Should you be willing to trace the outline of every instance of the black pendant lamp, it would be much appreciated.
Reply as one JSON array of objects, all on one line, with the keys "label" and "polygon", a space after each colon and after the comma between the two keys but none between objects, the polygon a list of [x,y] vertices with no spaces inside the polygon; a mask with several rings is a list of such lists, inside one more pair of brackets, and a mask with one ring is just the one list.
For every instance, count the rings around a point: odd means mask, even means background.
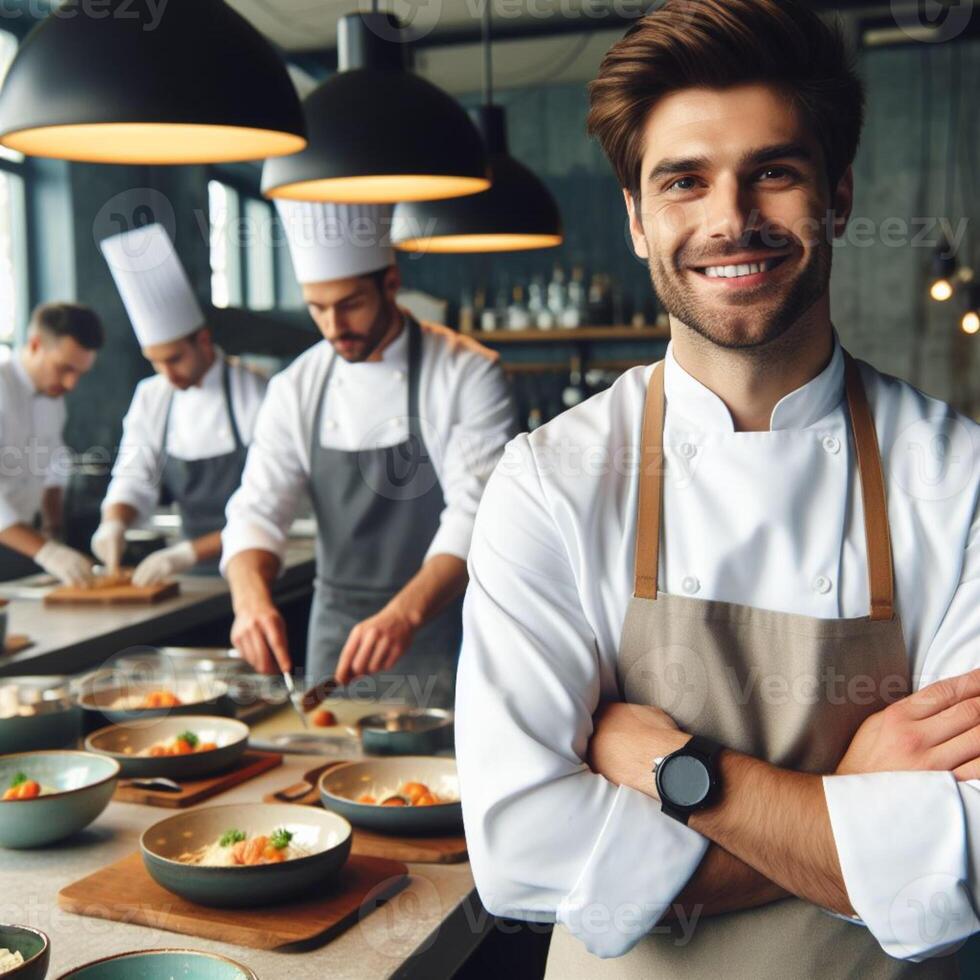
[{"label": "black pendant lamp", "polygon": [[442,90],[407,69],[406,47],[398,21],[391,14],[374,11],[343,16],[338,23],[338,72],[303,99],[309,144],[303,152],[265,162],[261,187],[266,197],[346,203],[389,203],[446,198],[478,193],[489,186],[487,155],[480,135],[460,104]]},{"label": "black pendant lamp", "polygon": [[222,0],[169,0],[156,6],[124,0],[104,0],[95,7],[84,0],[67,0],[28,34],[18,51],[0,93],[0,143],[28,155],[87,162],[133,164],[184,164],[253,160],[299,151],[306,145],[302,108],[283,61],[263,35]]},{"label": "black pendant lamp", "polygon": [[487,145],[493,182],[490,189],[482,193],[449,201],[398,204],[393,214],[391,240],[398,249],[412,252],[457,253],[515,251],[559,246],[563,239],[561,216],[556,202],[544,183],[529,169],[508,153],[504,109],[492,103],[491,26],[491,0],[484,0],[484,105],[471,113]]}]

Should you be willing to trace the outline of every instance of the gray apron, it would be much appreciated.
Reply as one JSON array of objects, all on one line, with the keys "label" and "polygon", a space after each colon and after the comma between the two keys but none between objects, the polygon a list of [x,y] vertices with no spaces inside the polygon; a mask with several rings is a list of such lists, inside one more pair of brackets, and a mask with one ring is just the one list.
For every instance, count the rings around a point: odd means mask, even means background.
[{"label": "gray apron", "polygon": [[30,558],[13,549],[0,545],[0,582],[5,582],[41,573],[45,571]]},{"label": "gray apron", "polygon": [[[222,372],[222,388],[234,444],[233,451],[221,455],[191,460],[182,459],[168,454],[166,448],[173,396],[169,399],[164,423],[161,474],[162,483],[176,504],[181,518],[183,538],[189,541],[223,529],[225,522],[225,508],[229,499],[239,486],[247,454],[247,448],[241,438],[232,403],[230,388],[230,368],[225,360]],[[206,562],[200,562],[191,570],[191,574],[218,574],[219,558]]]},{"label": "gray apron", "polygon": [[[332,676],[352,627],[381,610],[419,570],[439,525],[445,502],[437,474],[425,446],[419,418],[418,401],[421,364],[421,327],[413,317],[406,314],[404,327],[408,332],[408,439],[397,446],[350,451],[321,447],[319,438],[323,407],[337,355],[330,362],[314,415],[310,451],[311,498],[317,522],[317,572],[309,629],[306,669],[310,684]],[[461,639],[461,597],[418,630],[411,645],[391,670],[372,674],[369,685],[381,698],[404,698],[420,706],[451,706],[454,700],[456,667]],[[351,685],[351,693],[367,691],[364,678]]]},{"label": "gray apron", "polygon": [[[850,619],[824,619],[661,593],[657,590],[662,502],[664,395],[662,363],[652,371],[644,413],[635,559],[635,591],[627,609],[616,673],[624,702],[660,706],[688,733],[703,735],[781,767],[813,773],[832,773],[864,718],[910,692],[908,657],[899,620],[894,611],[891,549],[883,478],[874,423],[856,364],[845,354],[846,393],[862,491],[868,560],[870,616]],[[815,977],[844,980],[958,977],[956,955],[914,963],[887,956],[867,928],[834,916],[801,899],[790,897],[767,905],[699,919],[687,946],[679,943],[680,930],[650,932],[624,957],[604,960],[593,956],[562,925],[554,929],[547,970],[548,978],[630,978],[791,980]]]}]

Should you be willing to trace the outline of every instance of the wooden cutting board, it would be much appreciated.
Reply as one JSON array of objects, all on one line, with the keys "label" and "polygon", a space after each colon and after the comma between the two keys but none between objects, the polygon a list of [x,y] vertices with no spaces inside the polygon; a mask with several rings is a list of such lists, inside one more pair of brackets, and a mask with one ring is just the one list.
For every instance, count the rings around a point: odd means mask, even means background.
[{"label": "wooden cutting board", "polygon": [[[385,858],[399,861],[449,864],[467,861],[467,849],[464,835],[440,836],[390,836],[361,828],[353,827],[352,854]],[[324,772],[346,760],[335,760],[310,770],[304,774],[302,782],[264,796],[264,803],[290,803],[317,806],[321,806],[317,785],[320,777]]]},{"label": "wooden cutting board", "polygon": [[88,587],[80,587],[64,585],[57,587],[46,594],[43,601],[47,605],[153,604],[180,594],[179,582],[172,581],[149,586],[139,587],[129,583],[113,585],[95,585]]},{"label": "wooden cutting board", "polygon": [[144,804],[167,808],[184,808],[194,805],[242,783],[280,765],[283,759],[281,754],[247,750],[234,767],[223,772],[200,779],[180,781],[181,789],[180,793],[135,787],[127,784],[125,779],[121,780],[112,796],[114,801]]},{"label": "wooden cutting board", "polygon": [[194,904],[162,888],[148,875],[140,853],[135,853],[63,888],[57,896],[60,908],[79,915],[145,925],[152,928],[266,950],[315,939],[325,943],[368,914],[375,905],[401,891],[408,882],[407,866],[395,861],[359,856],[350,858],[337,879],[322,892],[298,901],[256,909],[218,909]]},{"label": "wooden cutting board", "polygon": [[32,646],[34,641],[28,636],[21,634],[8,634],[5,638],[2,653],[8,655],[17,653]]}]

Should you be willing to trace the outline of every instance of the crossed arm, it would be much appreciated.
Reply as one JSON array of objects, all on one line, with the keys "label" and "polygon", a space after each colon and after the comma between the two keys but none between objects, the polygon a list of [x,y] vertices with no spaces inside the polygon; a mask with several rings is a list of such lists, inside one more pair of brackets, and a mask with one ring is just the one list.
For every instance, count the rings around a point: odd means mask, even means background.
[{"label": "crossed arm", "polygon": [[[713,842],[695,874],[675,900],[675,907],[699,906],[702,915],[760,905],[792,894],[845,915],[854,916],[843,879],[822,784],[823,776],[781,769],[747,755],[726,749],[719,758],[723,792],[717,802],[692,816],[688,825]],[[854,736],[835,774],[928,770],[952,772],[959,781],[980,778],[980,669],[935,682],[868,717]],[[607,704],[599,711],[589,749],[589,767],[619,785],[627,785],[656,799],[651,760],[680,748],[689,738],[658,708],[625,704]]]}]

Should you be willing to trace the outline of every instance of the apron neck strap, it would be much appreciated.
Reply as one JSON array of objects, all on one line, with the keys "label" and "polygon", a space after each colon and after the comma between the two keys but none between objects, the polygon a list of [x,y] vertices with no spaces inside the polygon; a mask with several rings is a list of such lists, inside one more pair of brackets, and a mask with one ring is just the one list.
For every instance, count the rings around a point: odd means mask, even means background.
[{"label": "apron neck strap", "polygon": [[[844,351],[845,387],[861,485],[867,552],[871,620],[892,619],[894,607],[894,587],[892,557],[882,465],[873,418],[856,362]],[[660,537],[662,519],[664,458],[663,437],[665,414],[664,361],[653,368],[648,386],[642,426],[636,541],[634,563],[634,593],[635,597],[653,600],[657,599]]]},{"label": "apron neck strap", "polygon": [[222,374],[222,385],[231,431],[237,451],[242,451],[245,447],[241,436],[233,406],[231,390],[231,373],[227,358],[223,361]]}]

